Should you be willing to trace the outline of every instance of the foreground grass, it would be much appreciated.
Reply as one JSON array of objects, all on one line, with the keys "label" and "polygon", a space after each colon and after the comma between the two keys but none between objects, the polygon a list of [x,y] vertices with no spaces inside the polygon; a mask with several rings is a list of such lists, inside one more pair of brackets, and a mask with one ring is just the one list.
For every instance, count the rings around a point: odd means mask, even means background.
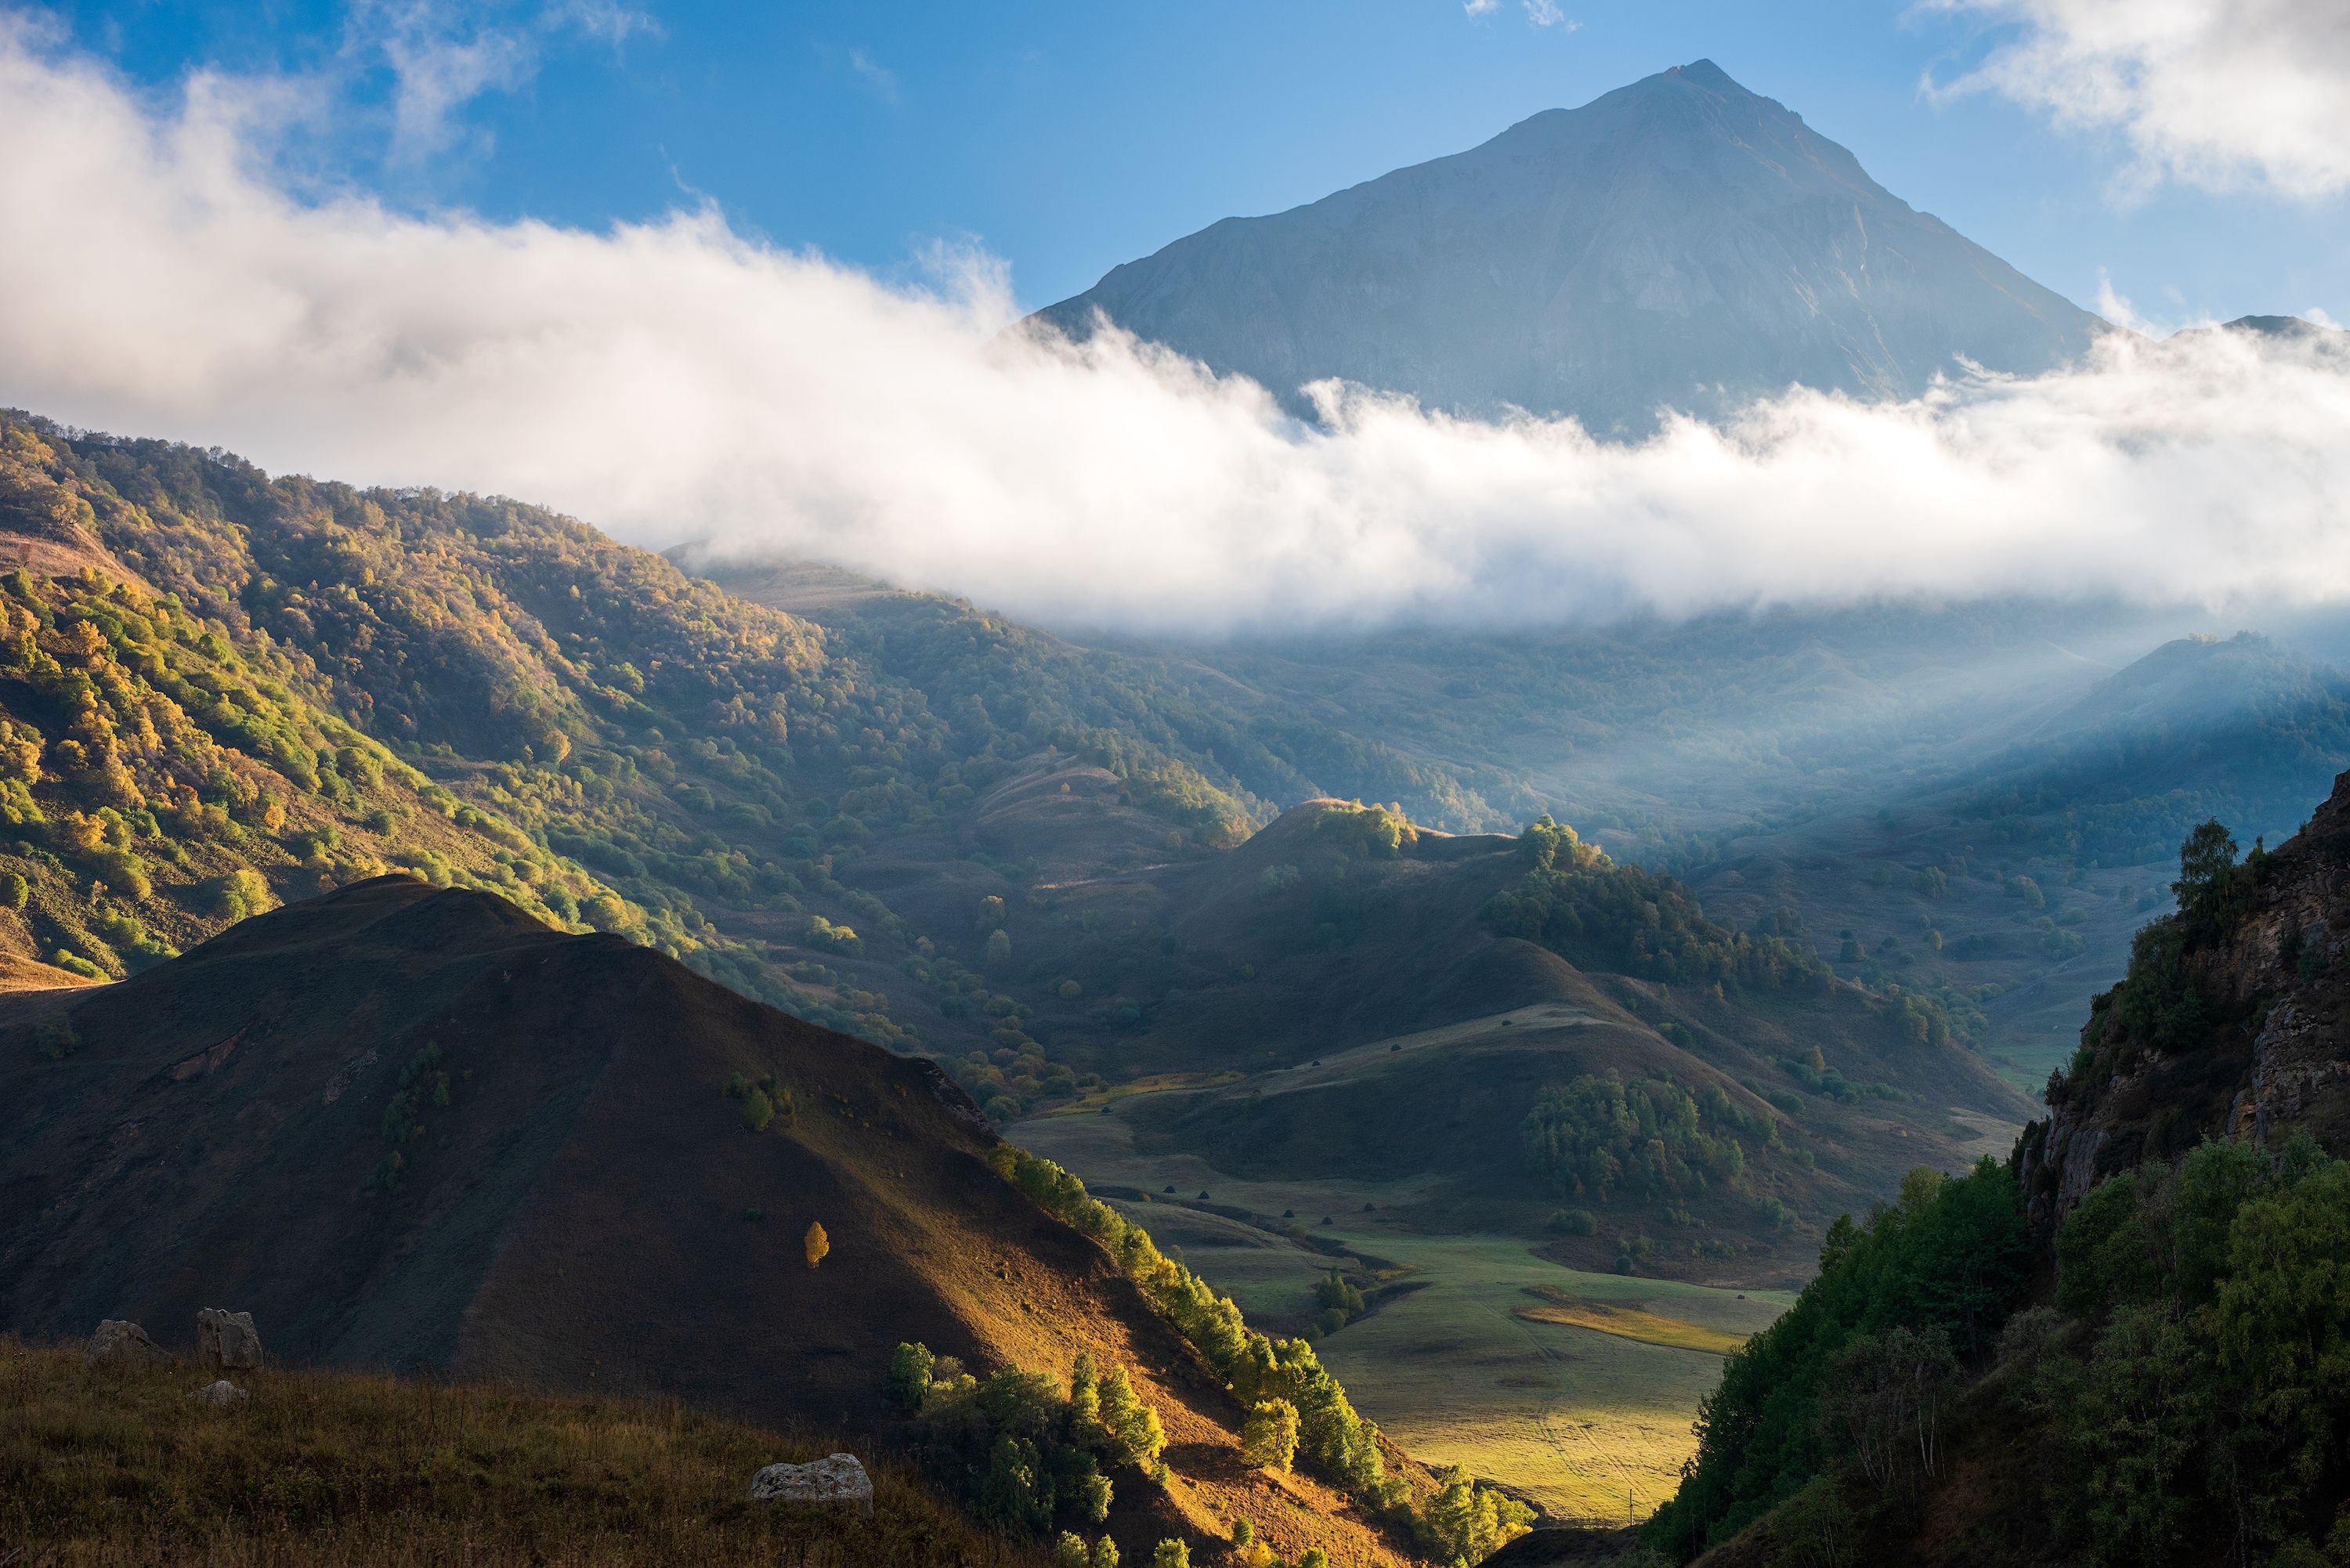
[{"label": "foreground grass", "polygon": [[817,1458],[832,1446],[759,1430],[663,1404],[550,1398],[509,1389],[447,1386],[299,1369],[266,1371],[249,1379],[250,1402],[214,1409],[186,1397],[206,1379],[187,1364],[127,1374],[84,1368],[78,1348],[36,1348],[0,1336],[0,1563],[32,1565],[204,1564],[209,1568],[406,1568],[425,1564],[584,1568],[793,1563],[816,1568],[1035,1568],[1034,1552],[975,1532],[903,1471],[875,1464],[876,1517],[793,1516],[748,1502],[748,1480],[761,1465]]}]

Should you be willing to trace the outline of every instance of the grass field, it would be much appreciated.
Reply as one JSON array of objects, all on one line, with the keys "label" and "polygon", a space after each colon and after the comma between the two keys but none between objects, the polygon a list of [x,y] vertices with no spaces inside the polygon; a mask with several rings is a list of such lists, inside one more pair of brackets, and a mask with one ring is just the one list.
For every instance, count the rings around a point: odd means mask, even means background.
[{"label": "grass field", "polygon": [[749,1479],[765,1463],[813,1459],[833,1445],[706,1417],[672,1403],[546,1397],[515,1390],[278,1367],[240,1376],[250,1399],[222,1408],[187,1397],[210,1376],[183,1363],[131,1370],[86,1369],[79,1349],[33,1347],[0,1335],[0,1563],[89,1568],[717,1568],[791,1563],[827,1568],[1043,1568],[1044,1552],[981,1534],[895,1464],[874,1462],[875,1517],[779,1511],[748,1501]]},{"label": "grass field", "polygon": [[1644,1303],[1607,1302],[1572,1295],[1551,1287],[1528,1287],[1528,1293],[1535,1298],[1538,1304],[1519,1307],[1517,1315],[1525,1321],[1583,1328],[1664,1347],[1694,1350],[1724,1356],[1744,1345],[1746,1334],[1728,1332],[1648,1312]]},{"label": "grass field", "polygon": [[1191,1156],[1139,1157],[1117,1116],[1040,1117],[1012,1129],[1014,1139],[1069,1167],[1092,1185],[1136,1189],[1158,1199],[1122,1204],[1157,1240],[1239,1303],[1253,1320],[1302,1322],[1312,1307],[1312,1285],[1331,1265],[1326,1253],[1273,1230],[1172,1201],[1207,1190],[1212,1201],[1274,1218],[1290,1210],[1307,1235],[1382,1263],[1373,1310],[1317,1346],[1363,1412],[1416,1457],[1435,1464],[1457,1463],[1520,1492],[1557,1519],[1615,1523],[1650,1513],[1675,1488],[1699,1403],[1719,1380],[1724,1351],[1774,1319],[1794,1299],[1788,1292],[1733,1290],[1570,1270],[1535,1256],[1521,1239],[1415,1233],[1385,1211],[1408,1196],[1408,1184],[1236,1180]]}]

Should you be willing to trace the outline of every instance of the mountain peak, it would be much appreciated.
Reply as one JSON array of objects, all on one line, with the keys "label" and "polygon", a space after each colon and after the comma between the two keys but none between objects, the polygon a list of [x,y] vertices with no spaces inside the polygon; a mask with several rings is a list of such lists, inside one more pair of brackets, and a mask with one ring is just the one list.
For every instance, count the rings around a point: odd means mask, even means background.
[{"label": "mountain peak", "polygon": [[1672,67],[1662,75],[1666,77],[1678,77],[1712,90],[1725,90],[1753,96],[1709,58],[1701,58],[1688,64]]},{"label": "mountain peak", "polygon": [[1332,377],[1478,415],[1507,409],[1577,416],[1596,430],[1645,431],[1664,407],[1711,414],[1797,384],[1869,397],[1912,397],[1964,359],[2002,371],[2034,373],[2078,356],[2105,325],[1876,184],[1850,152],[1804,126],[1798,116],[1701,58],[1656,74],[1576,109],[1543,111],[1469,151],[1393,171],[1284,213],[1225,220],[1107,275],[1093,289],[1039,312],[1040,319],[1082,338],[1100,317],[1224,370],[1250,376],[1304,411],[1301,386]]}]

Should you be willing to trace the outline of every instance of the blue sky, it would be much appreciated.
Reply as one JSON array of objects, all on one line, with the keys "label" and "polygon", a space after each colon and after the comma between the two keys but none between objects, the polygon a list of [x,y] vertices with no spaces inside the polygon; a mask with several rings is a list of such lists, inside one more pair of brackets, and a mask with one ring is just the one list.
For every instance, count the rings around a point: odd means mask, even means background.
[{"label": "blue sky", "polygon": [[[2043,113],[1986,92],[1936,102],[1918,83],[1959,77],[2006,36],[1974,15],[1882,4],[1558,4],[1550,26],[1523,0],[1496,0],[1479,16],[1455,0],[1257,0],[1247,5],[706,5],[668,0],[473,5],[276,0],[234,7],[158,0],[94,0],[54,8],[74,44],[109,59],[131,80],[167,92],[193,67],[332,76],[338,107],[296,151],[306,168],[376,189],[404,204],[598,227],[709,197],[741,228],[893,275],[937,240],[973,240],[1010,262],[1022,301],[1035,306],[1082,289],[1104,271],[1228,213],[1275,211],[1406,163],[1468,147],[1540,109],[1574,105],[1653,70],[1705,56],[1851,148],[1879,181],[2073,298],[2095,306],[2101,275],[2156,321],[2316,307],[2350,319],[2350,198],[2295,199],[2258,188],[2215,195],[2169,182],[2131,201],[2116,194],[2128,151],[2116,131],[2054,130]],[[389,37],[408,40],[411,74],[456,69],[438,134],[393,137]]]}]

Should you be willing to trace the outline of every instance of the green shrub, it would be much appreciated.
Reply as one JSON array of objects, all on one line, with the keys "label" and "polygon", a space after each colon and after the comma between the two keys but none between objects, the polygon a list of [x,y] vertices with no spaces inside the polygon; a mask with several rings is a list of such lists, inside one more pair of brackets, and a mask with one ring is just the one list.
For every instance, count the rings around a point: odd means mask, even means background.
[{"label": "green shrub", "polygon": [[76,1053],[81,1045],[78,1037],[69,1020],[60,1015],[53,1015],[40,1021],[32,1031],[32,1044],[36,1053],[49,1060],[61,1060]]},{"label": "green shrub", "polygon": [[1287,1400],[1262,1401],[1252,1407],[1243,1428],[1243,1452],[1244,1462],[1255,1468],[1286,1470],[1290,1469],[1299,1439],[1298,1412]]},{"label": "green shrub", "polygon": [[900,1342],[883,1379],[883,1393],[888,1401],[899,1409],[910,1412],[918,1408],[931,1382],[937,1359],[926,1345]]},{"label": "green shrub", "polygon": [[911,1438],[941,1479],[958,1488],[983,1520],[1018,1534],[1047,1535],[1057,1519],[1097,1525],[1107,1518],[1113,1493],[1104,1463],[1155,1466],[1165,1439],[1155,1413],[1134,1396],[1122,1366],[1097,1378],[1090,1358],[1081,1355],[1066,1397],[1050,1380],[1012,1366],[978,1380],[951,1358],[937,1358],[920,1345],[900,1345],[883,1379],[884,1392],[893,1405],[912,1410]]},{"label": "green shrub", "polygon": [[249,867],[238,867],[218,879],[213,888],[214,912],[233,923],[275,908],[276,900],[259,873]]}]

